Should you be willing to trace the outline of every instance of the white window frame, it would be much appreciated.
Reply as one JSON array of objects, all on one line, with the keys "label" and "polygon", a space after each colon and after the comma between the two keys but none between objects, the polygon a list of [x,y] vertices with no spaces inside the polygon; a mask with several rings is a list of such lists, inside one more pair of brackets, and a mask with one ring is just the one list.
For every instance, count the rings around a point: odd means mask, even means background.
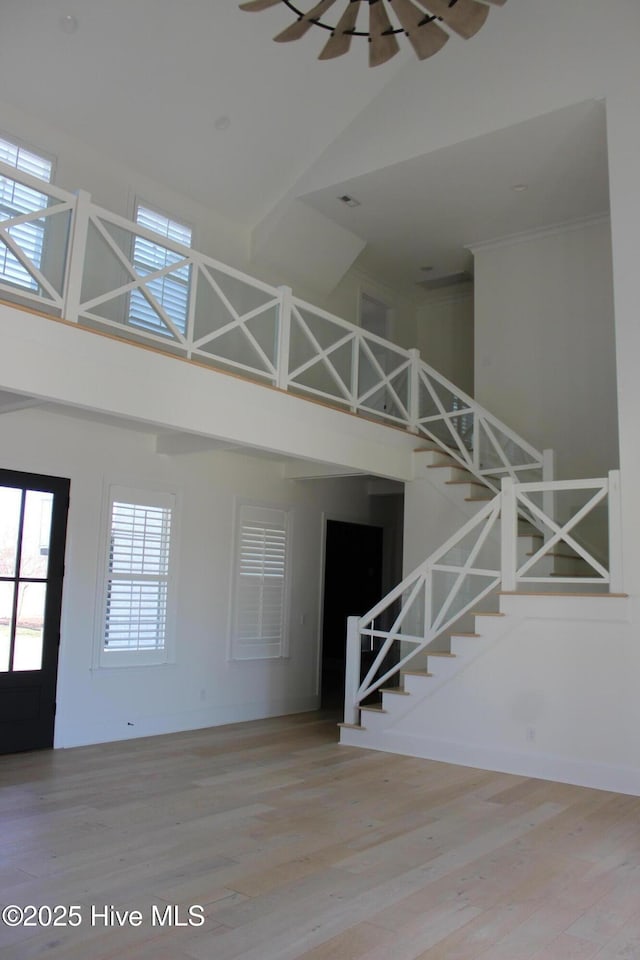
[{"label": "white window frame", "polygon": [[[0,141],[16,150],[15,164],[2,157],[2,151],[0,147],[0,158],[18,171],[22,171],[42,180],[43,184],[53,184],[55,169],[55,158],[46,152],[36,148],[14,137],[0,131]],[[3,200],[3,190],[0,182],[0,205],[15,216],[19,216],[46,207],[50,199],[45,190],[41,194],[29,187],[18,186],[21,197],[16,201],[16,187],[13,188],[11,202]],[[46,234],[47,222],[44,218],[39,221],[32,221],[22,225],[22,230],[31,235],[29,244],[24,244],[24,251],[38,270],[42,270],[46,252]],[[12,254],[2,243],[0,251],[0,283],[5,285],[35,292],[39,289],[38,283],[19,262],[19,274],[12,277],[5,272],[7,257]],[[21,154],[26,154],[49,166],[48,178],[44,177],[34,168],[27,163],[22,162]],[[32,206],[27,202],[29,195],[33,195],[34,201]],[[0,175],[0,181],[6,179]]]},{"label": "white window frame", "polygon": [[[177,577],[177,550],[180,507],[179,496],[174,492],[137,488],[111,482],[105,489],[102,530],[101,559],[99,566],[99,579],[94,666],[107,668],[154,665],[175,662],[175,640]],[[165,582],[167,590],[163,645],[153,648],[141,648],[108,650],[105,643],[109,586],[112,579],[109,560],[111,547],[113,508],[115,502],[167,509],[171,511],[168,557],[168,571],[166,577],[156,578]],[[133,574],[130,579],[139,579]]]},{"label": "white window frame", "polygon": [[[287,658],[289,653],[290,591],[292,560],[293,528],[293,511],[290,506],[274,505],[236,500],[234,512],[234,538],[229,633],[229,660],[236,661],[279,660]],[[243,588],[243,575],[241,569],[247,558],[242,549],[243,531],[249,526],[262,527],[267,530],[282,530],[284,537],[284,554],[281,593],[281,606],[280,629],[278,635],[245,637],[240,636],[239,622],[242,601],[246,594]],[[263,599],[264,575],[256,574],[257,579],[261,579],[259,609],[255,622],[262,621],[264,613]],[[256,567],[263,566],[264,553],[261,558],[256,556]],[[279,562],[276,555],[276,567]]]},{"label": "white window frame", "polygon": [[[136,224],[150,230],[155,229],[147,223],[140,223],[139,218],[141,211],[166,222],[166,232],[158,231],[158,248],[165,249],[162,241],[168,239],[193,249],[193,228],[191,224],[177,218],[153,204],[147,203],[144,199],[136,198],[133,211],[133,219]],[[131,326],[160,337],[174,338],[171,331],[167,329],[150,305],[141,290],[135,289],[129,296],[127,323]],[[165,287],[167,283],[183,283],[174,276],[166,276],[150,283],[160,285],[160,291],[155,290],[150,285],[150,291],[156,298],[176,327],[183,335],[187,333],[189,325],[189,312],[193,267],[186,266],[182,268],[188,276],[184,281],[185,294],[184,315],[179,317],[173,315],[165,300]],[[137,247],[150,242],[134,234],[131,243],[131,262],[135,269],[138,262]],[[189,233],[189,244],[184,243],[179,235]],[[157,263],[155,269],[165,265]],[[136,316],[136,310],[140,311],[140,316]],[[172,229],[176,235],[172,236]],[[147,264],[150,270],[152,265]]]}]

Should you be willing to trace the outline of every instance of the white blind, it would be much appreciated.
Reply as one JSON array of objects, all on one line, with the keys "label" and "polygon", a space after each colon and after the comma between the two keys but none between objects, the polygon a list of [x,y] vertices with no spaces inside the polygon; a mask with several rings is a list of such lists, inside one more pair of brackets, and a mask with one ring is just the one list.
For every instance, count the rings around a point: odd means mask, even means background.
[{"label": "white blind", "polygon": [[[163,308],[178,330],[184,334],[186,330],[190,277],[190,266],[185,265],[162,277],[148,282],[147,289]],[[178,262],[184,258],[161,244],[157,244],[137,235],[134,240],[134,265],[139,275],[144,276]],[[187,247],[191,247],[192,233],[190,228],[146,207],[137,206],[136,222],[142,226]],[[171,332],[140,290],[136,289],[131,293],[129,319],[132,324],[157,334],[171,336]]]},{"label": "white blind", "polygon": [[142,503],[113,498],[111,509],[103,646],[104,652],[115,651],[163,650],[166,642],[168,585],[172,518],[172,506],[155,503]]},{"label": "white blind", "polygon": [[[47,206],[48,200],[46,195],[23,185],[6,176],[0,176],[0,221],[6,220],[42,209]],[[0,137],[0,160],[20,170],[50,183],[53,162]],[[9,235],[32,263],[40,270],[44,246],[45,222],[43,218],[9,228]],[[12,252],[0,240],[0,280],[34,290],[38,290],[38,284]]]},{"label": "white blind", "polygon": [[287,511],[246,505],[241,505],[238,511],[236,555],[234,620],[232,635],[232,656],[237,659],[253,659],[282,656],[285,651],[287,575],[289,542],[289,519]]}]

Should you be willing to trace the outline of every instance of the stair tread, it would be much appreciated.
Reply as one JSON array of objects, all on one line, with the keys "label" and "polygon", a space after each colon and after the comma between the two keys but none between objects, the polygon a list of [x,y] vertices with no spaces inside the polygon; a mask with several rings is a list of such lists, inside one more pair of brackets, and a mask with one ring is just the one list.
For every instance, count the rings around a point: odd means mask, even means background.
[{"label": "stair tread", "polygon": [[432,677],[433,675],[430,671],[416,670],[404,670],[400,672],[402,676],[415,676]]},{"label": "stair tread", "polygon": [[469,497],[465,498],[465,502],[479,502],[483,503],[490,502],[493,498],[491,495],[486,497]]},{"label": "stair tread", "polygon": [[481,634],[474,632],[457,632],[451,634],[451,638],[459,638],[457,637],[466,638],[477,638],[481,637]]},{"label": "stair tread", "polygon": [[574,571],[571,573],[561,573],[553,571],[549,574],[549,577],[573,580],[574,579],[584,579],[582,578],[597,580],[601,579],[596,576],[596,570],[591,571],[579,572]]},{"label": "stair tread", "polygon": [[343,722],[340,722],[336,725],[340,728],[358,730],[366,731],[366,727],[360,724],[355,724]]},{"label": "stair tread", "polygon": [[[474,485],[486,489],[486,485],[481,481],[477,479],[471,478],[473,479],[466,479],[452,480],[446,481],[446,485]],[[474,476],[470,474],[470,478]]]},{"label": "stair tread", "polygon": [[376,713],[388,713],[382,707],[373,705],[361,705],[360,708],[361,711],[366,711]]},{"label": "stair tread", "polygon": [[404,696],[409,696],[410,694],[406,691],[400,688],[380,688],[380,693],[387,693],[399,695]]},{"label": "stair tread", "polygon": [[478,617],[504,617],[506,614],[499,612],[487,612],[479,611],[473,613],[473,616]]},{"label": "stair tread", "polygon": [[[577,554],[570,554],[558,552],[551,552],[541,555],[547,557],[559,558],[561,559],[578,560],[584,562],[584,558],[581,557]],[[525,556],[533,556],[539,552],[537,551],[526,552]]]},{"label": "stair tread", "polygon": [[628,598],[629,594],[623,593],[587,592],[548,592],[508,591],[499,591],[498,596],[505,596],[532,597],[559,598],[564,598],[568,597],[573,598],[613,598],[615,599]]},{"label": "stair tread", "polygon": [[456,654],[444,651],[427,651],[427,656],[430,657],[452,658],[456,658]]}]

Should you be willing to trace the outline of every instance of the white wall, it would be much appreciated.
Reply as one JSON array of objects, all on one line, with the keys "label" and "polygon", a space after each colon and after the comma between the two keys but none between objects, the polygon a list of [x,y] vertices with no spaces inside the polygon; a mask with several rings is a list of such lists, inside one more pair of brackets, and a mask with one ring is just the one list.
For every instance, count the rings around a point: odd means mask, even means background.
[{"label": "white wall", "polygon": [[240,268],[248,262],[249,233],[245,227],[193,201],[185,194],[179,193],[155,181],[152,176],[143,176],[127,167],[125,163],[117,163],[82,142],[4,102],[0,102],[0,135],[26,143],[37,152],[41,151],[55,158],[54,181],[59,187],[71,192],[83,189],[90,193],[95,203],[128,218],[133,218],[136,199],[186,222],[193,227],[193,247]]},{"label": "white wall", "polygon": [[80,189],[88,191],[96,204],[133,220],[136,201],[140,201],[192,226],[194,248],[272,284],[292,286],[295,294],[352,322],[357,322],[358,290],[383,291],[394,312],[394,334],[402,346],[414,346],[415,318],[412,299],[403,292],[380,283],[374,273],[360,264],[352,269],[351,264],[364,245],[362,241],[304,205],[298,205],[305,215],[300,222],[277,224],[265,242],[250,249],[250,231],[247,225],[233,221],[154,180],[108,158],[59,130],[0,101],[0,136],[14,139],[55,158],[54,183],[72,193]]},{"label": "white wall", "polygon": [[416,323],[416,345],[420,351],[422,359],[464,391],[473,396],[474,392],[474,304],[473,289],[461,293],[454,288],[438,294],[434,293],[418,307]]},{"label": "white wall", "polygon": [[[368,521],[368,503],[363,480],[282,481],[280,463],[220,451],[173,457],[156,454],[152,435],[35,409],[0,416],[0,442],[5,467],[72,478],[63,605],[62,634],[55,744],[59,747],[142,736],[311,709],[318,705],[318,649],[323,511],[338,519]],[[176,663],[160,666],[95,669],[93,656],[96,613],[97,569],[102,520],[101,506],[104,484],[110,480],[134,487],[175,490],[181,498],[179,554]],[[293,507],[292,598],[289,659],[243,663],[227,661],[227,644],[234,497]]]},{"label": "white wall", "polygon": [[[368,723],[366,735],[355,733],[348,742],[357,743],[360,735],[369,747],[449,762],[640,795],[640,745],[637,735],[640,712],[636,680],[640,664],[640,651],[635,630],[629,625],[630,601],[622,599],[586,598],[577,604],[573,598],[502,597],[503,618],[483,618],[477,627],[482,636],[455,640],[456,661],[430,661],[431,680],[416,682],[410,697],[396,698],[388,705],[389,713]],[[607,654],[603,656],[603,637],[606,637]]]},{"label": "white wall", "polygon": [[539,449],[554,448],[558,478],[599,477],[618,466],[616,378],[610,226],[607,220],[520,241],[475,247],[475,394],[479,402]]},{"label": "white wall", "polygon": [[353,323],[360,323],[360,297],[362,293],[382,302],[390,308],[390,337],[394,342],[407,349],[416,346],[416,298],[405,290],[389,284],[377,277],[360,264],[356,264],[349,270],[331,293],[323,299],[322,306],[329,311]]}]

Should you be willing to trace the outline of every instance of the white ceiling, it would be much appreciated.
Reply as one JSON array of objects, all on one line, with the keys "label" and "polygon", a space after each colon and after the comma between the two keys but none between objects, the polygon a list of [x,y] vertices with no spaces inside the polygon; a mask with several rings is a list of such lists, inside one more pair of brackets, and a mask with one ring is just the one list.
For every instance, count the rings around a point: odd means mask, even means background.
[{"label": "white ceiling", "polygon": [[[353,118],[377,93],[410,55],[407,51],[385,66],[369,71],[366,66],[366,46],[330,64],[317,62],[319,47],[317,30],[295,43],[275,44],[271,38],[291,22],[294,15],[283,5],[258,14],[240,11],[237,0],[1,0],[0,5],[0,97],[113,157],[243,224],[254,225]],[[61,16],[75,15],[79,29],[67,35],[58,26]],[[218,131],[213,124],[222,116],[232,120],[228,130]]]},{"label": "white ceiling", "polygon": [[[367,262],[371,267],[390,270],[400,279],[409,282],[435,278],[469,269],[471,259],[464,246],[607,213],[609,205],[605,106],[592,101],[562,109],[520,124],[360,176],[307,195],[304,201],[368,241]],[[348,207],[337,199],[345,193],[362,203],[357,207]],[[525,191],[513,191],[514,185],[527,185]],[[424,266],[433,266],[433,272],[420,272]]]},{"label": "white ceiling", "polygon": [[[376,69],[366,67],[366,43],[354,40],[352,53],[331,62],[316,61],[326,33],[312,28],[304,39],[290,44],[273,44],[271,37],[291,22],[292,14],[282,4],[255,15],[240,11],[234,0],[0,0],[0,97],[13,107],[49,123],[109,156],[252,229],[284,198],[294,199],[292,187],[381,93],[419,69],[428,82],[430,61],[418,64],[406,42],[399,57]],[[426,277],[419,268],[432,265],[431,279],[469,267],[466,244],[599,214],[608,211],[605,108],[592,101],[337,183],[305,196],[305,202],[367,241],[366,263],[388,278],[412,284]],[[481,57],[494,23],[502,33],[526,14],[526,0],[512,0],[502,9],[496,7],[478,37],[468,42]],[[454,38],[435,59],[465,54],[464,41]],[[68,35],[58,27],[61,16],[75,15],[78,31]],[[355,210],[343,206],[335,198],[346,192],[362,202]],[[215,119],[228,116],[231,122],[227,130],[216,130]],[[529,190],[514,194],[510,186],[527,182]]]}]

